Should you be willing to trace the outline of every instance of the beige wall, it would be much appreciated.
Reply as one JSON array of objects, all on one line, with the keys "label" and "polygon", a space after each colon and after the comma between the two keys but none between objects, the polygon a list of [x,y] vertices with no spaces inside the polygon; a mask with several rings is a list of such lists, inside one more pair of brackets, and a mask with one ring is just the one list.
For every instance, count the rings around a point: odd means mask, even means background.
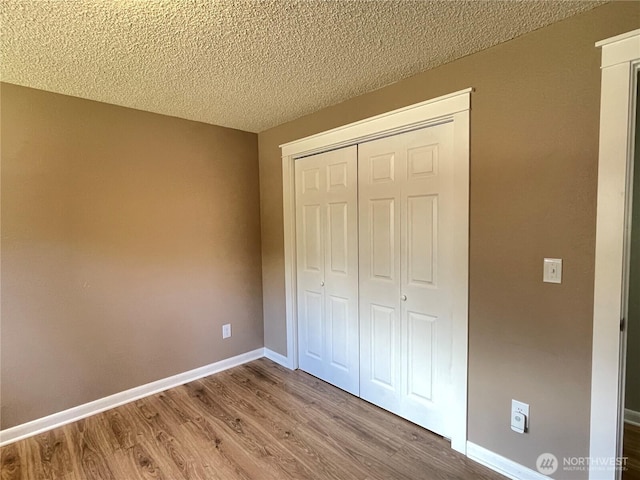
[{"label": "beige wall", "polygon": [[[2,429],[263,346],[257,135],[10,85],[1,84],[2,303],[1,374]],[[221,325],[231,321],[234,335],[228,340],[221,340]]]},{"label": "beige wall", "polygon": [[[285,355],[286,349],[285,332],[281,166],[279,144],[471,86],[476,89],[472,96],[471,127],[469,368],[469,440],[533,469],[538,454],[549,451],[559,456],[588,456],[598,136],[599,124],[600,53],[594,46],[595,41],[640,27],[640,10],[636,2],[616,2],[357,98],[259,134],[265,334],[265,346]],[[531,404],[530,433],[521,436],[509,430],[510,399],[514,398]],[[564,258],[563,284],[542,284],[542,257]],[[562,474],[567,478],[586,478],[586,473]]]}]

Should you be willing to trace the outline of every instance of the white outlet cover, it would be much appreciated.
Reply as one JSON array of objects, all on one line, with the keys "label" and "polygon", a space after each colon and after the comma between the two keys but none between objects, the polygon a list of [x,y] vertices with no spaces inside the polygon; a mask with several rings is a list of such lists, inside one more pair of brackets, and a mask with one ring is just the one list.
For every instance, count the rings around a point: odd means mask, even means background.
[{"label": "white outlet cover", "polygon": [[511,418],[513,418],[513,414],[517,412],[523,414],[526,420],[525,423],[525,430],[528,430],[530,418],[529,417],[529,405],[519,401],[512,399],[511,414]]},{"label": "white outlet cover", "polygon": [[226,324],[222,326],[222,335],[223,339],[225,339],[231,337],[231,326],[230,324]]},{"label": "white outlet cover", "polygon": [[517,412],[512,414],[511,425],[511,429],[517,433],[522,434],[526,433],[526,417],[521,413]]}]

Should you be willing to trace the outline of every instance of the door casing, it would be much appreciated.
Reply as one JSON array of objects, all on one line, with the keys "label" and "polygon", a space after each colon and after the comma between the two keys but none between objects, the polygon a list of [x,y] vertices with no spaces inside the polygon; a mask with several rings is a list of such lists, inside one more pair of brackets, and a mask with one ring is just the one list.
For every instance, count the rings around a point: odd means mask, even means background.
[{"label": "door casing", "polygon": [[[624,314],[626,289],[625,276],[625,264],[630,222],[627,217],[631,192],[633,141],[632,129],[634,120],[632,109],[635,95],[633,77],[640,61],[640,29],[596,43],[596,47],[602,48],[600,129],[596,237],[591,403],[590,436],[590,459],[614,459],[620,455],[619,431],[621,422],[621,383],[623,344],[620,333],[620,322]],[[614,480],[622,473],[611,464],[607,469],[590,469],[589,480]]]},{"label": "door casing", "polygon": [[295,160],[313,154],[438,124],[444,122],[454,122],[454,176],[455,242],[456,262],[454,273],[452,325],[453,341],[452,359],[453,401],[450,411],[451,425],[451,447],[466,455],[467,443],[467,382],[468,360],[468,303],[469,235],[469,119],[471,88],[463,90],[406,107],[281,145],[282,159],[284,227],[286,323],[287,345],[286,366],[292,369],[298,368],[296,287],[297,283],[295,201]]}]

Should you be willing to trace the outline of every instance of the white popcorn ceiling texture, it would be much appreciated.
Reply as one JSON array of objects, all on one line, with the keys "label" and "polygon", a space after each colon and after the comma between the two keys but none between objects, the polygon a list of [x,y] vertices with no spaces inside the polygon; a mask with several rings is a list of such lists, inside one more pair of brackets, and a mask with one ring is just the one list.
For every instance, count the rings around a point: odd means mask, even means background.
[{"label": "white popcorn ceiling texture", "polygon": [[604,2],[574,1],[480,1],[244,0],[1,0],[1,79],[5,82],[253,132],[259,132],[507,40],[598,6]]}]

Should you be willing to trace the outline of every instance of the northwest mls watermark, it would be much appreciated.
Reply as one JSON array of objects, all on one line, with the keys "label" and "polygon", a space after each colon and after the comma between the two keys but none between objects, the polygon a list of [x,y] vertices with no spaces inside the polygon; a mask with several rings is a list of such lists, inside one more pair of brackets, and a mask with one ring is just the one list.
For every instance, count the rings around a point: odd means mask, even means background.
[{"label": "northwest mls watermark", "polygon": [[606,471],[619,470],[623,471],[627,469],[627,457],[563,457],[560,461],[553,453],[544,453],[538,456],[536,463],[536,467],[539,472],[545,475],[551,475],[559,471],[563,472],[576,471]]}]

